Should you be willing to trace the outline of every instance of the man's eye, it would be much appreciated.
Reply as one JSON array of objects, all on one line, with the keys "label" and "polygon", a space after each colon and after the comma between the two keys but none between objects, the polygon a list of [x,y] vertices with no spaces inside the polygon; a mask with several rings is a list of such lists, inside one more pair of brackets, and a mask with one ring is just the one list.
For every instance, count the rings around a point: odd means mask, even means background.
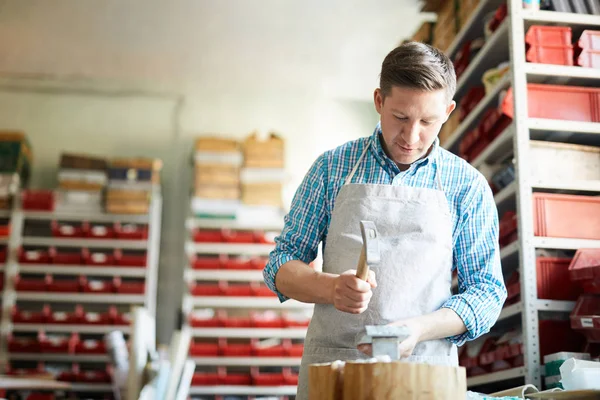
[{"label": "man's eye", "polygon": [[397,117],[395,118],[401,121],[405,121],[409,119],[405,117],[403,117],[395,116]]},{"label": "man's eye", "polygon": [[423,125],[431,125],[432,122],[431,121],[427,121],[423,120],[421,121]]}]

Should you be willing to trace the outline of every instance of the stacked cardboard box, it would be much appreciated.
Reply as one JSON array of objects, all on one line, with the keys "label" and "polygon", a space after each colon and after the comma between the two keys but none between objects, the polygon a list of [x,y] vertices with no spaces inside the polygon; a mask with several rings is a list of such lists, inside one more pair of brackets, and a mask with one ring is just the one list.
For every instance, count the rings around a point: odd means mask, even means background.
[{"label": "stacked cardboard box", "polygon": [[438,12],[437,19],[433,34],[433,40],[432,45],[443,51],[446,51],[456,36],[459,26],[458,24],[457,5],[455,0],[448,0]]},{"label": "stacked cardboard box", "polygon": [[420,27],[414,34],[411,39],[411,41],[420,42],[428,44],[432,44],[433,32],[435,24],[431,22],[424,22]]},{"label": "stacked cardboard box", "polygon": [[240,196],[240,167],[242,163],[242,155],[239,142],[231,139],[225,139],[208,136],[197,138],[195,146],[194,168],[195,176],[195,197],[204,199],[219,200],[239,200]]},{"label": "stacked cardboard box", "polygon": [[109,179],[105,208],[108,213],[125,214],[144,214],[149,212],[150,204],[153,191],[157,191],[160,186],[160,172],[162,168],[162,161],[158,159],[138,158],[133,158],[129,159],[114,159],[109,162],[108,169],[108,175]]},{"label": "stacked cardboard box", "polygon": [[472,13],[476,8],[481,0],[458,0],[458,21],[459,27],[463,27],[469,19]]},{"label": "stacked cardboard box", "polygon": [[284,177],[284,140],[280,137],[273,133],[269,134],[268,138],[261,140],[256,133],[252,133],[243,143],[244,159],[244,168],[241,175],[242,189],[242,202],[247,205],[264,205],[269,206],[282,207],[283,203],[282,198],[282,192]]},{"label": "stacked cardboard box", "polygon": [[57,191],[56,208],[57,211],[88,212],[95,213],[103,210],[102,198],[103,191],[107,183],[107,163],[105,159],[84,154],[62,153],[60,159],[58,176],[59,188]]},{"label": "stacked cardboard box", "polygon": [[30,176],[32,160],[32,150],[26,136],[23,132],[6,132],[0,132],[0,209],[9,209],[12,205],[12,201],[19,188],[27,186]]}]

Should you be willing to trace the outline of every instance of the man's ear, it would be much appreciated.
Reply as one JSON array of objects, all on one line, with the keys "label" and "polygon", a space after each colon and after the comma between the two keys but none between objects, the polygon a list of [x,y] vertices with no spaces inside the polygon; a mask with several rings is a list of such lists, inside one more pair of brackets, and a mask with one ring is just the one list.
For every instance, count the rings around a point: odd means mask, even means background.
[{"label": "man's ear", "polygon": [[384,101],[384,98],[382,92],[380,88],[377,88],[374,92],[374,104],[377,112],[381,115]]},{"label": "man's ear", "polygon": [[445,122],[446,122],[451,114],[455,109],[456,107],[456,103],[455,101],[451,101],[451,102],[448,106],[446,110],[446,115],[444,123]]}]

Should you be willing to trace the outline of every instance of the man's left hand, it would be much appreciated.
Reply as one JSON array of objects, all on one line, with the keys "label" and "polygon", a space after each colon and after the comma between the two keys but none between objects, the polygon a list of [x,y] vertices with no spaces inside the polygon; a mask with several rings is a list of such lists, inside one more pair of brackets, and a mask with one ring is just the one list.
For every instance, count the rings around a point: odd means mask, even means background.
[{"label": "man's left hand", "polygon": [[[408,327],[411,335],[399,344],[399,353],[401,358],[407,358],[411,356],[417,344],[421,341],[422,331],[422,327],[420,321],[416,319],[408,319],[388,324],[391,326],[401,326]],[[363,344],[357,346],[358,350],[372,357],[372,344]]]}]

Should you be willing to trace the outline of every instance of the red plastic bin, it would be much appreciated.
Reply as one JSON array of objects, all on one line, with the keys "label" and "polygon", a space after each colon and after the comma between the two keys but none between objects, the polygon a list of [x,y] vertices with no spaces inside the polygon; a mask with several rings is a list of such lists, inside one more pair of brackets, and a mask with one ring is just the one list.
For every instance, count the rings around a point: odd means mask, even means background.
[{"label": "red plastic bin", "polygon": [[223,268],[233,270],[249,270],[256,269],[254,259],[247,257],[243,257],[229,257],[223,260]]},{"label": "red plastic bin", "polygon": [[571,280],[582,283],[586,292],[600,294],[600,249],[578,249],[569,267],[569,273]]},{"label": "red plastic bin", "polygon": [[538,298],[542,299],[561,300],[576,300],[581,293],[581,289],[569,279],[569,267],[571,263],[571,258],[549,257],[538,257],[536,261],[537,269],[537,280]]},{"label": "red plastic bin", "polygon": [[284,327],[288,328],[307,327],[309,326],[310,322],[310,317],[308,316],[300,316],[289,314],[287,314],[287,313],[283,315],[283,323]]},{"label": "red plastic bin", "polygon": [[278,296],[265,285],[260,284],[256,285],[256,284],[252,286],[252,294],[253,296],[262,297],[275,297]]},{"label": "red plastic bin", "polygon": [[10,234],[10,225],[0,225],[0,237],[3,238],[8,237]]},{"label": "red plastic bin", "polygon": [[263,313],[261,314],[254,312],[251,315],[251,326],[257,328],[284,328],[284,322],[282,318],[275,314],[269,313]]},{"label": "red plastic bin", "polygon": [[65,279],[55,280],[52,276],[48,275],[46,277],[47,287],[47,291],[51,292],[70,293],[75,293],[80,292],[81,288],[81,284],[79,279]]},{"label": "red plastic bin", "polygon": [[9,333],[8,338],[8,348],[9,352],[22,353],[38,353],[41,351],[39,342],[37,338],[29,337],[16,337]]},{"label": "red plastic bin", "polygon": [[50,308],[48,305],[44,306],[42,310],[38,311],[29,311],[19,310],[18,306],[14,305],[11,311],[11,319],[13,323],[18,324],[40,324],[44,323],[48,320],[50,312]]},{"label": "red plastic bin", "polygon": [[570,27],[556,26],[532,25],[525,34],[525,42],[530,45],[537,46],[572,46],[572,31]]},{"label": "red plastic bin", "polygon": [[77,381],[83,383],[110,383],[112,380],[110,373],[108,371],[98,370],[88,370],[84,371],[77,372]]},{"label": "red plastic bin", "polygon": [[221,322],[219,318],[201,311],[191,312],[188,318],[188,321],[191,327],[219,327]]},{"label": "red plastic bin", "polygon": [[600,30],[584,30],[581,35],[577,42],[577,46],[582,49],[587,50],[593,50],[600,51]]},{"label": "red plastic bin", "polygon": [[285,384],[285,378],[283,373],[270,373],[252,372],[252,379],[254,386],[280,386]]},{"label": "red plastic bin", "polygon": [[145,283],[143,282],[122,281],[118,278],[115,278],[114,283],[115,288],[117,293],[124,294],[145,294]]},{"label": "red plastic bin", "polygon": [[252,286],[248,284],[222,284],[222,292],[224,296],[241,297],[246,297],[254,295]]},{"label": "red plastic bin", "polygon": [[495,32],[500,26],[502,22],[507,18],[508,12],[507,3],[505,2],[499,6],[494,14],[494,15],[488,26],[491,32]]},{"label": "red plastic bin", "polygon": [[[542,118],[560,120],[578,121],[587,122],[600,122],[600,92],[600,88],[537,84],[531,83],[527,85],[528,89],[528,112],[530,118]],[[513,118],[514,107],[513,92],[510,87],[502,103],[502,111],[511,118]]]},{"label": "red plastic bin", "polygon": [[221,310],[217,313],[220,325],[221,326],[229,328],[246,328],[251,327],[251,318],[247,316],[229,316],[226,312]]},{"label": "red plastic bin", "polygon": [[114,228],[115,235],[118,239],[133,240],[144,240],[148,238],[148,225],[128,224],[115,223]]},{"label": "red plastic bin", "polygon": [[579,299],[570,317],[572,330],[573,329],[580,332],[586,337],[588,342],[595,343],[600,343],[600,296],[594,295],[582,295]]},{"label": "red plastic bin", "polygon": [[104,266],[109,265],[111,266],[116,264],[116,258],[113,252],[101,251],[90,251],[87,249],[83,249],[83,262],[85,265]]},{"label": "red plastic bin", "polygon": [[600,50],[595,51],[591,50],[583,50],[575,59],[575,64],[582,67],[589,68],[600,68]]},{"label": "red plastic bin", "polygon": [[42,292],[46,291],[47,287],[47,280],[40,278],[24,278],[19,275],[14,277],[15,287],[16,291],[25,291]]},{"label": "red plastic bin", "polygon": [[22,207],[24,210],[43,211],[54,211],[55,201],[54,191],[44,190],[25,190],[22,194]]},{"label": "red plastic bin", "polygon": [[199,243],[218,243],[224,241],[223,234],[222,230],[218,229],[194,229],[192,233],[192,237],[194,242]]},{"label": "red plastic bin", "polygon": [[252,382],[252,378],[250,374],[238,373],[224,373],[218,375],[218,384],[222,385],[241,386],[250,386]]},{"label": "red plastic bin", "polygon": [[68,238],[82,238],[87,236],[87,226],[84,224],[64,222],[53,220],[51,223],[51,229],[53,237]]},{"label": "red plastic bin", "polygon": [[113,321],[117,315],[117,311],[115,307],[111,307],[108,312],[103,313],[93,312],[86,312],[82,310],[82,314],[81,321],[82,324],[91,325],[112,325]]},{"label": "red plastic bin", "polygon": [[5,247],[0,247],[0,263],[5,263],[7,258],[7,251]]},{"label": "red plastic bin", "polygon": [[600,239],[600,197],[542,193],[533,193],[533,213],[535,217],[534,226],[534,232],[535,236],[566,238],[591,239]]},{"label": "red plastic bin", "polygon": [[222,267],[224,257],[220,256],[202,256],[193,254],[189,260],[192,269],[199,270],[210,269],[208,270],[221,269]]},{"label": "red plastic bin", "polygon": [[250,357],[253,353],[253,346],[251,342],[237,342],[229,343],[226,339],[219,339],[219,350],[221,355],[227,357]]},{"label": "red plastic bin", "polygon": [[279,345],[272,346],[266,347],[261,347],[256,344],[253,346],[252,353],[253,355],[259,357],[286,357],[286,349],[283,344]]},{"label": "red plastic bin", "polygon": [[78,341],[78,337],[75,335],[68,336],[64,335],[50,335],[48,336],[42,333],[38,335],[40,345],[40,349],[42,353],[67,353],[72,354]]},{"label": "red plastic bin", "polygon": [[98,223],[89,223],[89,228],[88,226],[87,234],[90,238],[101,239],[111,239],[116,237],[114,226],[106,224]]},{"label": "red plastic bin", "polygon": [[81,340],[76,344],[75,349],[75,354],[105,354],[107,350],[103,340],[88,339],[86,340]]},{"label": "red plastic bin", "polygon": [[223,295],[223,291],[221,285],[217,284],[203,284],[191,283],[189,286],[189,290],[192,296],[218,296]]},{"label": "red plastic bin", "polygon": [[192,386],[213,386],[219,384],[219,375],[216,373],[210,373],[194,372],[191,383]]},{"label": "red plastic bin", "polygon": [[47,320],[48,324],[77,324],[81,322],[83,317],[81,311],[70,312],[58,311],[54,311],[49,313]]},{"label": "red plastic bin", "polygon": [[531,46],[527,49],[526,56],[526,60],[529,62],[536,63],[571,66],[574,64],[574,50],[572,46]]},{"label": "red plastic bin", "polygon": [[50,248],[49,253],[53,264],[64,265],[84,265],[84,259],[83,252],[78,250],[77,251],[69,250],[58,250],[54,248]]},{"label": "red plastic bin", "polygon": [[207,356],[219,356],[219,344],[215,342],[201,342],[194,340],[190,343],[189,354],[193,356],[198,356],[202,357]]},{"label": "red plastic bin", "polygon": [[222,234],[223,236],[223,240],[228,243],[255,243],[255,236],[254,232],[250,231],[234,230],[224,230]]},{"label": "red plastic bin", "polygon": [[508,245],[516,240],[517,226],[517,214],[513,211],[507,211],[502,217],[499,223],[499,242],[501,247]]},{"label": "red plastic bin", "polygon": [[298,384],[298,378],[299,378],[298,374],[291,371],[291,370],[287,368],[283,370],[284,384],[286,385],[297,386]]},{"label": "red plastic bin", "polygon": [[26,264],[50,264],[51,262],[50,252],[46,249],[37,249],[33,250],[33,249],[26,250],[22,248],[19,251],[19,263]]},{"label": "red plastic bin", "polygon": [[467,116],[477,105],[485,96],[485,88],[482,86],[474,86],[468,90],[465,96],[461,100],[459,104],[459,109],[460,113],[459,118],[460,121],[464,120]]},{"label": "red plastic bin", "polygon": [[294,344],[290,344],[290,345],[285,347],[285,356],[290,357],[302,357],[304,347],[304,343],[295,343]]},{"label": "red plastic bin", "polygon": [[490,108],[483,115],[479,127],[481,131],[481,135],[486,138],[490,142],[498,136],[512,123],[512,119],[505,114],[498,108]]},{"label": "red plastic bin", "polygon": [[80,284],[84,293],[107,294],[114,293],[115,289],[113,281],[107,280],[89,280],[85,277],[80,277]]},{"label": "red plastic bin", "polygon": [[145,253],[140,254],[134,253],[124,253],[120,250],[115,250],[115,261],[118,266],[133,267],[138,267],[145,268],[147,265],[147,254]]}]

